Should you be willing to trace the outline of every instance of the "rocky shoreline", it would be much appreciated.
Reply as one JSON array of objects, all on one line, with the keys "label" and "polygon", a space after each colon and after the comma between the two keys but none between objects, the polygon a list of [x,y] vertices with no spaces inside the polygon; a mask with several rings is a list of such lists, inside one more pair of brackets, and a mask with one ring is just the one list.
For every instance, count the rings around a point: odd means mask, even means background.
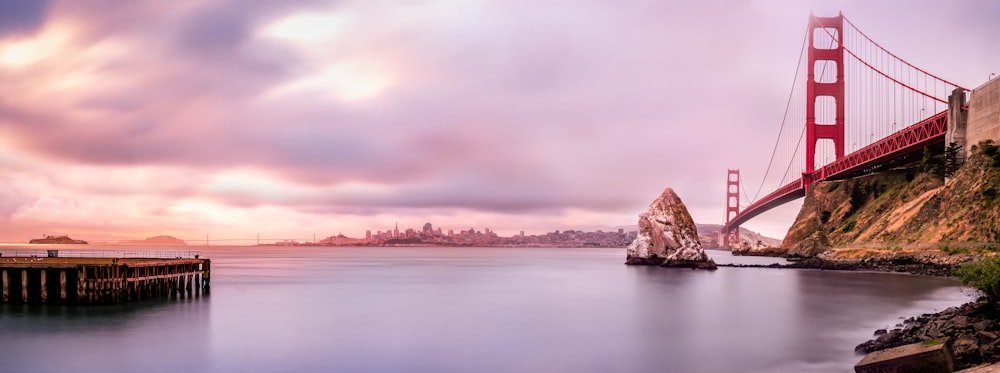
[{"label": "rocky shoreline", "polygon": [[980,364],[1000,361],[1000,304],[989,302],[982,299],[962,305],[950,308],[935,314],[925,314],[907,319],[891,330],[880,329],[875,331],[874,338],[857,346],[856,351],[866,353],[929,340],[946,340],[950,345],[957,369],[963,369]]},{"label": "rocky shoreline", "polygon": [[778,268],[811,269],[848,271],[865,271],[892,272],[944,277],[951,277],[958,265],[948,265],[929,263],[918,261],[911,258],[877,259],[865,259],[857,261],[839,261],[816,258],[792,258],[787,258],[791,263],[787,264],[770,264],[766,265],[750,264],[718,264],[719,267],[752,268]]}]

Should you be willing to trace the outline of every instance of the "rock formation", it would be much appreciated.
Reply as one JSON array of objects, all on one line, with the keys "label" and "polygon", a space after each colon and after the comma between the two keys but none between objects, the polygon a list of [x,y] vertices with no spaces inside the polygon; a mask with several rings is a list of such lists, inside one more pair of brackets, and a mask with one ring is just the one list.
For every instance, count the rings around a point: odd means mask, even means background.
[{"label": "rock formation", "polygon": [[706,269],[715,269],[716,265],[705,253],[699,239],[696,226],[686,208],[680,199],[671,188],[666,188],[663,193],[650,204],[646,212],[639,215],[639,233],[637,237],[627,248],[627,259],[626,264],[635,265],[658,265],[670,267],[680,267]]}]

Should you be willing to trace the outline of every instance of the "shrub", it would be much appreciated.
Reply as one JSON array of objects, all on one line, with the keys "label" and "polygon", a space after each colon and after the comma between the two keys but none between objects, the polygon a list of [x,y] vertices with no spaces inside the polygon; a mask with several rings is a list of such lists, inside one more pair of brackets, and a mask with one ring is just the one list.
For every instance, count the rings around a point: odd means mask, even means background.
[{"label": "shrub", "polygon": [[856,221],[852,219],[853,220],[846,221],[842,226],[841,231],[847,233],[845,232],[849,232],[854,229],[855,225],[856,225]]},{"label": "shrub", "polygon": [[962,266],[957,270],[957,274],[964,285],[972,287],[983,293],[989,300],[994,301],[1000,300],[1000,255],[996,255],[977,262],[967,264]]},{"label": "shrub", "polygon": [[948,246],[945,246],[941,248],[941,250],[949,255],[962,254],[968,253],[971,251],[967,248],[952,248]]},{"label": "shrub", "polygon": [[1000,147],[994,144],[992,140],[985,140],[979,143],[982,154],[988,156],[991,160],[990,166],[994,167],[1000,167]]},{"label": "shrub", "polygon": [[854,185],[850,192],[850,198],[849,202],[851,207],[847,215],[851,215],[858,211],[867,200],[868,199],[868,195],[864,187],[858,185]]}]

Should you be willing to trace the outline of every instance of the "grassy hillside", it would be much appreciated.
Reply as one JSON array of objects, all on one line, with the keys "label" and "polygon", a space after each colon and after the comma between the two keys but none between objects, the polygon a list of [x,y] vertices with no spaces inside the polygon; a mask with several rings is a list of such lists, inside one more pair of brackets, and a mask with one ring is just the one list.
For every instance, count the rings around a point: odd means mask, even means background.
[{"label": "grassy hillside", "polygon": [[840,247],[922,247],[952,250],[967,250],[971,248],[990,248],[1000,239],[1000,152],[992,143],[983,143],[975,147],[966,164],[957,170],[946,182],[940,171],[943,162],[934,162],[934,158],[927,158],[921,163],[910,167],[847,180],[816,183],[811,189],[795,222],[786,236],[783,247],[789,250],[789,254],[813,256],[829,248]]}]

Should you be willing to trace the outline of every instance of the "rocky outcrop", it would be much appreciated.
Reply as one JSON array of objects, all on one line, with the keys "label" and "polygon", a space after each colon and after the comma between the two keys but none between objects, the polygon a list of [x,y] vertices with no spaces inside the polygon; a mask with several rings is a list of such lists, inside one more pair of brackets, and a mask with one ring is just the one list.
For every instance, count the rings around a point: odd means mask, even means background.
[{"label": "rocky outcrop", "polygon": [[650,204],[646,212],[640,214],[638,223],[639,231],[637,238],[628,246],[626,264],[635,265],[657,265],[671,267],[680,267],[706,269],[715,269],[716,265],[705,253],[700,242],[695,224],[682,201],[671,188],[666,188],[663,193]]}]

